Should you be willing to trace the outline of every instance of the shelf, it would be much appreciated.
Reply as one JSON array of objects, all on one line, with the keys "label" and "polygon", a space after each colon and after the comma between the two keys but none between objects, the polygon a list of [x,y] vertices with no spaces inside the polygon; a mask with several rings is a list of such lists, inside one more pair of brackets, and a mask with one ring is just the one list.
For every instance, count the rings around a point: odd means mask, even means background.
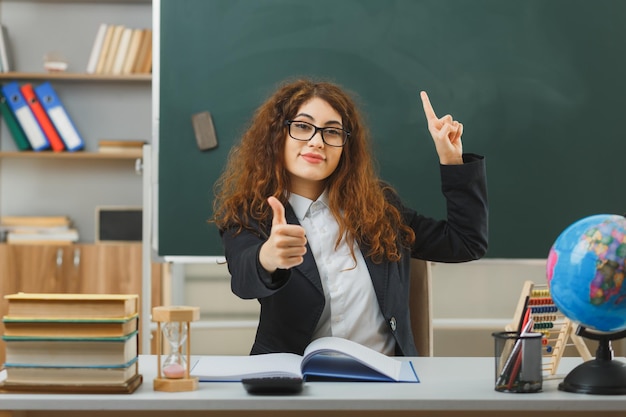
[{"label": "shelf", "polygon": [[87,159],[94,160],[134,160],[142,158],[142,152],[115,153],[93,152],[62,152],[42,151],[38,152],[30,151],[13,151],[9,152],[5,151],[0,151],[0,159],[16,158],[45,159],[79,159],[83,160]]},{"label": "shelf", "polygon": [[32,72],[9,72],[5,73],[0,73],[0,80],[4,80],[8,79],[13,80],[57,80],[76,81],[129,82],[150,82],[152,79],[152,74],[137,74],[123,75],[101,74],[74,73],[58,72],[45,72],[40,73]]}]

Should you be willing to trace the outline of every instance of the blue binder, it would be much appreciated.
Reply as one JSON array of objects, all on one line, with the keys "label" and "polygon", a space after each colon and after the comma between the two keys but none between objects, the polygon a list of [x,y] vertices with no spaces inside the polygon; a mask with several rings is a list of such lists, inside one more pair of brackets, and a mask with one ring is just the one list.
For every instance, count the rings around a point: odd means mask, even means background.
[{"label": "blue binder", "polygon": [[38,151],[49,149],[50,145],[43,131],[39,125],[32,111],[22,95],[20,91],[20,85],[16,82],[11,82],[2,86],[2,92],[7,100],[7,104],[14,114],[26,136],[33,150]]},{"label": "blue binder", "polygon": [[84,142],[82,138],[61,102],[52,86],[49,82],[45,82],[34,88],[36,94],[41,104],[47,113],[62,139],[68,151],[76,151],[84,148]]}]

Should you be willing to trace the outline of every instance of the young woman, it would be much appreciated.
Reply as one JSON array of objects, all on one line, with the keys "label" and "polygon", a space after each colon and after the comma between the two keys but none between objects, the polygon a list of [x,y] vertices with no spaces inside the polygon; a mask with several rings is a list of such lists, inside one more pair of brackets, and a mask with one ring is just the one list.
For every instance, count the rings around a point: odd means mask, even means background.
[{"label": "young woman", "polygon": [[257,110],[247,131],[231,152],[226,168],[216,186],[215,220],[222,236],[233,292],[243,299],[257,298],[261,304],[260,321],[251,353],[292,352],[300,354],[313,339],[331,335],[349,339],[388,355],[417,356],[409,318],[409,262],[411,257],[440,262],[462,262],[480,258],[486,253],[488,209],[484,160],[481,156],[462,153],[462,124],[448,116],[437,118],[425,92],[420,93],[424,110],[439,159],[443,194],[447,200],[447,220],[430,219],[404,206],[395,191],[376,176],[369,146],[369,135],[353,100],[340,86],[331,83],[299,80],[284,84]]}]

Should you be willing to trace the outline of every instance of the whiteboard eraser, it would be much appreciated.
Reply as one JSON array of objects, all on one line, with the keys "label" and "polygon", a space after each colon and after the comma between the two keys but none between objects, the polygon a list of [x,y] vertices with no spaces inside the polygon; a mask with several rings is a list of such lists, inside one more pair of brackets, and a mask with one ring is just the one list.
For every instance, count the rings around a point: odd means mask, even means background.
[{"label": "whiteboard eraser", "polygon": [[198,148],[202,151],[213,149],[218,145],[212,117],[210,112],[205,111],[199,113],[193,114],[191,118]]}]

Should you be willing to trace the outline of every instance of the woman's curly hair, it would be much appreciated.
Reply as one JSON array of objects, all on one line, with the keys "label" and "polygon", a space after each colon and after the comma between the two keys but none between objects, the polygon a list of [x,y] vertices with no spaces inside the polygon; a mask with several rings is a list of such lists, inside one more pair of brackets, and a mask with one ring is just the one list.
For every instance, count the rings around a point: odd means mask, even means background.
[{"label": "woman's curly hair", "polygon": [[370,149],[368,130],[364,124],[353,99],[338,86],[332,83],[303,79],[285,83],[264,103],[258,108],[240,142],[231,149],[225,169],[215,185],[214,215],[213,220],[220,229],[235,228],[238,232],[249,227],[250,219],[269,226],[273,213],[266,199],[272,195],[286,205],[289,197],[290,177],[285,167],[284,149],[288,134],[285,121],[293,118],[303,104],[315,97],[325,100],[341,116],[344,128],[350,132],[337,168],[326,180],[330,209],[339,224],[339,235],[370,247],[370,255],[375,262],[399,260],[401,255],[400,245],[409,246],[415,239],[414,231],[404,224],[401,214],[397,208],[388,202],[384,195],[386,186],[381,183],[375,171]]}]

